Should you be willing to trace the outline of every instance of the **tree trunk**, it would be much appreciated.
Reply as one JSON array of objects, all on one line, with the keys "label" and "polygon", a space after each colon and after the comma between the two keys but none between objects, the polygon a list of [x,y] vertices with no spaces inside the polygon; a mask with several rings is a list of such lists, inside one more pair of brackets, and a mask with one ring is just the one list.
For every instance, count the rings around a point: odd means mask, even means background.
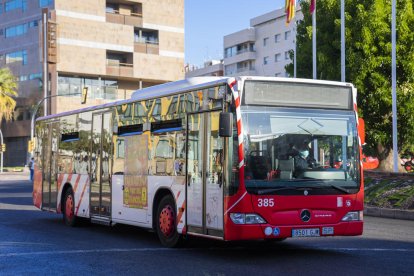
[{"label": "tree trunk", "polygon": [[[378,169],[379,171],[388,172],[394,172],[393,161],[393,149],[390,149],[387,156],[386,155],[385,159],[380,159],[380,163]],[[398,155],[398,172],[405,172],[404,168],[401,165],[401,159]]]}]

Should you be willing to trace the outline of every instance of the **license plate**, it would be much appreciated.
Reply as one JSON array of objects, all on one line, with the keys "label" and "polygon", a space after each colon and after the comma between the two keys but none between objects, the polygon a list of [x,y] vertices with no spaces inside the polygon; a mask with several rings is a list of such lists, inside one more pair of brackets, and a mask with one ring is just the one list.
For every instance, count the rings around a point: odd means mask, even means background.
[{"label": "license plate", "polygon": [[320,236],[320,232],[319,228],[313,228],[309,229],[293,229],[292,232],[292,237],[313,237]]}]

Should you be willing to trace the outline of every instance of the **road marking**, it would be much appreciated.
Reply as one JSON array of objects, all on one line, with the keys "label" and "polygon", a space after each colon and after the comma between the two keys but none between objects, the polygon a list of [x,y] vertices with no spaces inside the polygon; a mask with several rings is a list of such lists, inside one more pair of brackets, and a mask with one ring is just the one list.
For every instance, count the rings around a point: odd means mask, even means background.
[{"label": "road marking", "polygon": [[167,248],[124,248],[126,249],[118,248],[111,248],[109,249],[102,249],[80,250],[73,250],[55,251],[51,251],[29,252],[24,252],[8,253],[4,253],[0,254],[0,257],[11,257],[24,256],[47,255],[70,254],[74,254],[97,253],[120,252],[138,252],[161,251],[172,251],[175,249]]},{"label": "road marking", "polygon": [[371,251],[378,252],[382,251],[384,252],[388,251],[395,252],[414,252],[414,247],[413,249],[395,248],[320,248],[320,249],[324,250],[328,250],[347,251]]},{"label": "road marking", "polygon": [[[53,255],[76,254],[101,253],[122,252],[158,252],[156,251],[165,252],[169,252],[184,251],[208,250],[212,251],[217,250],[223,251],[224,250],[246,250],[242,247],[226,248],[217,247],[209,248],[183,248],[179,249],[167,248],[159,247],[161,248],[117,248],[101,249],[79,250],[48,251],[30,252],[3,253],[0,254],[0,258],[3,257],[35,256],[46,255]],[[380,251],[387,252],[414,252],[414,247],[413,249],[401,248],[303,248],[293,249],[293,248],[289,251],[308,250],[345,251],[371,251],[376,252]],[[286,248],[282,250],[286,252]]]},{"label": "road marking", "polygon": [[0,210],[27,210],[34,211],[38,211],[40,210],[31,205],[22,205],[12,204],[0,203]]},{"label": "road marking", "polygon": [[33,196],[32,193],[1,193],[0,196],[0,198],[31,198]]}]

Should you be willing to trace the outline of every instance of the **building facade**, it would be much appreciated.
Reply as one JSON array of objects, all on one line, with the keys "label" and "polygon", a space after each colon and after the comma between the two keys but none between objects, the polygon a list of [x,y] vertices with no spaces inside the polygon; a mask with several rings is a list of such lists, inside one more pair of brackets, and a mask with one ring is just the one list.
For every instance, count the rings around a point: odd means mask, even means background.
[{"label": "building facade", "polygon": [[[52,114],[121,99],[129,98],[134,90],[184,78],[184,0],[23,0],[0,0],[0,67],[8,66],[19,79],[19,95],[14,120],[9,123],[2,122],[1,126],[8,149],[5,154],[5,166],[23,165],[27,159],[27,143],[30,138],[30,118],[39,101],[46,98],[37,115]],[[88,88],[87,101],[85,105],[81,105],[81,94],[84,87]],[[47,86],[43,86],[43,68],[47,68]],[[46,45],[46,60],[43,59],[44,53],[43,45]]]},{"label": "building facade", "polygon": [[303,18],[300,8],[297,10],[295,18],[290,24],[286,25],[286,15],[283,7],[282,8],[251,19],[249,28],[225,36],[223,40],[224,52],[224,75],[229,76],[256,75],[270,76],[289,77],[285,70],[285,66],[292,62],[290,58],[290,51],[294,49],[295,43],[295,21]]}]

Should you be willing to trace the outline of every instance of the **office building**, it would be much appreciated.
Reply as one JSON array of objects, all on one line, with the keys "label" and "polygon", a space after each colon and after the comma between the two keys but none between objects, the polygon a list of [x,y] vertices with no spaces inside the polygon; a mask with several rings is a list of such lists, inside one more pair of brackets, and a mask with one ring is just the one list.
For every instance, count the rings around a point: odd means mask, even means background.
[{"label": "office building", "polygon": [[[3,122],[1,126],[7,147],[5,155],[5,166],[24,165],[27,159],[27,143],[30,138],[30,118],[39,101],[46,99],[40,106],[39,115],[52,114],[116,100],[129,98],[133,90],[184,78],[184,0],[168,0],[168,5],[162,0],[13,0],[0,0],[0,67],[8,66],[19,80],[19,95],[13,121],[8,123]],[[88,88],[87,101],[85,105],[81,105],[81,95],[84,87]],[[44,87],[44,68],[47,68],[48,81]],[[43,57],[46,53],[46,63]]]}]

